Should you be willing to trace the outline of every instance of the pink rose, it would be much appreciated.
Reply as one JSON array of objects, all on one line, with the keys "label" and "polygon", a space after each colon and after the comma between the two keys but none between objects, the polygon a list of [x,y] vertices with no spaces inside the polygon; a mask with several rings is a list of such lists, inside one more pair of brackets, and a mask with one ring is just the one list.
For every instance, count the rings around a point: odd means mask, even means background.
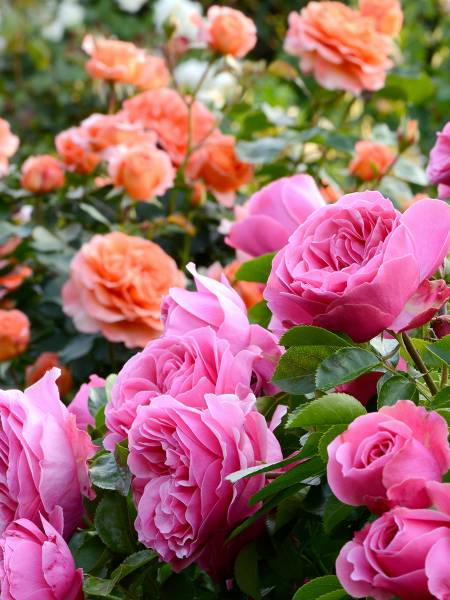
[{"label": "pink rose", "polygon": [[450,120],[444,127],[442,131],[437,133],[437,141],[430,154],[427,172],[428,177],[433,184],[440,184],[443,189],[439,192],[440,197],[445,197],[444,186],[450,186]]},{"label": "pink rose", "polygon": [[236,222],[232,225],[229,235],[226,239],[227,244],[254,257],[280,250],[288,241],[289,237],[306,219],[315,210],[326,205],[320,192],[311,176],[302,174],[282,178],[269,184],[254,194],[244,206],[236,207]]},{"label": "pink rose", "polygon": [[273,314],[271,328],[280,333],[296,324],[312,324],[350,335],[357,342],[367,341],[387,328],[400,331],[417,327],[429,321],[450,295],[450,290],[444,280],[428,281],[444,260],[450,248],[450,206],[441,201],[425,199],[413,204],[402,215],[378,192],[358,192],[344,196],[334,204],[326,206],[313,212],[290,238],[288,243],[274,258],[271,272],[264,295]]},{"label": "pink rose", "polygon": [[0,499],[0,533],[15,519],[26,518],[39,524],[39,513],[48,516],[58,504],[63,510],[65,526],[64,531],[65,537],[70,536],[78,524],[83,513],[83,496],[91,496],[91,488],[88,474],[87,461],[94,453],[94,448],[88,435],[76,427],[75,419],[60,400],[56,380],[59,375],[59,369],[53,368],[23,393],[17,390],[0,391],[0,437],[2,450],[0,464],[0,475],[2,483],[2,491]]},{"label": "pink rose", "polygon": [[2,600],[22,600],[26,599],[47,600],[80,600],[84,597],[82,591],[83,571],[76,568],[72,555],[61,534],[62,529],[56,528],[41,516],[42,525],[38,525],[27,519],[20,519],[10,524],[4,532],[0,542],[0,576],[1,596]]},{"label": "pink rose", "polygon": [[214,393],[218,394],[231,393],[246,397],[251,390],[254,365],[261,361],[262,351],[256,344],[232,353],[228,340],[219,338],[211,327],[203,327],[179,336],[169,335],[149,343],[145,349],[131,358],[123,367],[113,387],[111,401],[106,405],[105,414],[106,425],[109,431],[104,440],[104,447],[112,451],[117,443],[125,439],[136,415],[138,406],[148,404],[157,396],[167,394],[174,397],[180,402],[190,406],[205,407],[204,393]]},{"label": "pink rose", "polygon": [[88,425],[95,426],[95,421],[88,408],[88,402],[90,390],[92,388],[103,387],[107,381],[93,373],[89,378],[89,382],[82,384],[68,407],[69,412],[75,415],[78,429],[86,430]]},{"label": "pink rose", "polygon": [[428,579],[428,588],[433,597],[439,600],[449,600],[450,596],[450,574],[449,570],[450,544],[450,539],[446,536],[434,543],[428,554],[425,563],[425,572]]},{"label": "pink rose", "polygon": [[448,428],[444,419],[434,411],[430,412],[408,400],[399,400],[394,406],[381,408],[377,413],[370,413],[356,418],[344,433],[338,436],[328,447],[327,479],[332,491],[342,502],[352,505],[367,505],[372,512],[381,512],[398,504],[415,508],[423,508],[429,506],[430,502],[426,487],[429,480],[441,481],[442,477],[450,468],[450,447],[448,443]]},{"label": "pink rose", "polygon": [[233,486],[225,477],[238,470],[263,463],[278,461],[282,456],[279,444],[267,425],[263,416],[254,409],[254,397],[249,396],[248,402],[241,402],[236,396],[207,394],[205,398],[206,407],[202,409],[188,406],[169,396],[156,397],[149,406],[140,407],[129,435],[129,467],[134,476],[133,489],[138,514],[135,525],[140,541],[160,554],[163,560],[172,563],[174,570],[178,571],[195,561],[213,576],[226,569],[231,559],[229,547],[223,544],[226,537],[236,525],[255,511],[257,507],[248,507],[249,498],[265,484],[265,475],[242,479]]},{"label": "pink rose", "polygon": [[281,354],[281,350],[274,335],[258,325],[249,323],[246,307],[241,297],[230,285],[224,275],[221,282],[198,274],[193,263],[189,263],[186,268],[193,276],[198,290],[193,292],[179,288],[171,288],[168,295],[163,302],[161,310],[161,317],[164,323],[166,335],[182,335],[196,328],[209,325],[216,331],[219,337],[228,340],[231,350],[235,353],[254,346],[258,348],[259,358],[253,363],[254,381],[253,391],[258,394],[262,391],[269,394],[274,392],[274,386],[268,385],[272,377],[276,365]]},{"label": "pink rose", "polygon": [[[414,510],[398,506],[372,523],[367,524],[363,529],[355,534],[354,539],[343,547],[336,561],[336,573],[342,585],[349,595],[354,598],[372,597],[376,600],[389,600],[395,596],[403,600],[430,600],[434,597],[428,587],[427,575],[436,587],[442,590],[442,584],[438,582],[439,564],[435,569],[430,567],[430,555],[438,543],[446,540],[446,548],[450,539],[450,517],[442,513],[431,510],[418,509]],[[448,554],[440,557],[446,558],[448,571]],[[433,572],[436,578],[433,582]]]}]

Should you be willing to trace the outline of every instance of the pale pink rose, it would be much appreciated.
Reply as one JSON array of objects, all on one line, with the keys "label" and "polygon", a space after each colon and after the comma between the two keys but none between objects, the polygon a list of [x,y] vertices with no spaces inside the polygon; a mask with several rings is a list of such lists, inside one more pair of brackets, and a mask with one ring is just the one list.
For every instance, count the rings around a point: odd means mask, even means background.
[{"label": "pale pink rose", "polygon": [[92,415],[90,414],[88,406],[89,393],[92,388],[104,387],[106,383],[105,379],[100,377],[95,374],[91,374],[88,383],[83,383],[71,402],[68,406],[68,410],[75,416],[78,429],[86,430],[88,425],[95,426],[95,421]]},{"label": "pale pink rose", "polygon": [[108,171],[114,185],[122,187],[132,199],[140,201],[148,201],[162,195],[169,189],[173,187],[176,173],[171,161],[169,154],[149,143],[130,146],[132,147],[118,146],[108,152]]},{"label": "pale pink rose", "polygon": [[161,315],[165,328],[165,335],[183,335],[199,327],[210,326],[216,331],[219,337],[227,340],[233,353],[254,347],[258,348],[258,359],[253,363],[254,379],[253,390],[258,395],[262,393],[269,394],[275,392],[275,387],[269,384],[276,365],[281,355],[281,351],[275,336],[257,324],[250,324],[244,302],[237,292],[232,287],[224,275],[220,282],[197,273],[194,266],[192,262],[185,267],[194,277],[197,291],[190,291],[179,288],[171,288],[162,305]]},{"label": "pale pink rose", "polygon": [[112,397],[105,410],[106,425],[109,431],[104,440],[104,447],[112,451],[116,444],[125,439],[135,417],[138,406],[149,404],[156,397],[162,394],[168,394],[184,404],[201,408],[205,403],[204,397],[206,393],[224,394],[232,393],[245,398],[253,388],[260,392],[258,377],[254,371],[263,357],[262,349],[255,344],[232,353],[229,341],[219,338],[212,327],[202,327],[180,335],[169,335],[149,343],[145,349],[131,358],[124,366],[120,372],[112,390]]},{"label": "pale pink rose", "polygon": [[231,55],[238,58],[242,58],[256,45],[257,39],[257,31],[255,25],[252,20],[244,15],[241,11],[229,7],[213,5],[208,9],[207,16],[206,37],[210,47],[220,54]]},{"label": "pale pink rose", "polygon": [[328,89],[340,89],[359,94],[365,90],[374,91],[382,88],[385,82],[386,72],[392,65],[389,55],[392,51],[392,44],[386,36],[378,32],[372,18],[365,17],[358,11],[336,1],[325,1],[321,2],[311,1],[298,13],[293,11],[289,16],[289,27],[284,45],[285,51],[300,58],[300,67],[305,74],[312,73],[320,85]]},{"label": "pale pink rose", "polygon": [[14,521],[7,528],[0,539],[0,576],[1,596],[2,600],[23,600],[27,599],[44,600],[80,600],[84,598],[82,590],[83,574],[82,569],[77,569],[72,555],[69,548],[61,535],[62,528],[56,527],[41,516],[39,526],[33,522],[25,518]]},{"label": "pale pink rose", "polygon": [[450,120],[444,127],[442,131],[437,133],[437,139],[435,144],[430,153],[429,162],[427,169],[427,173],[428,177],[433,184],[439,184],[439,197],[444,198],[450,196],[449,192],[450,182]]},{"label": "pale pink rose", "polygon": [[11,132],[9,123],[5,120],[0,118],[0,178],[7,174],[9,165],[8,160],[10,158],[16,153],[20,143],[18,137]]},{"label": "pale pink rose", "polygon": [[[389,600],[395,596],[403,600],[430,600],[434,597],[429,590],[426,569],[429,564],[430,552],[440,540],[450,541],[450,517],[442,513],[431,510],[397,507],[373,522],[367,524],[361,531],[356,532],[353,540],[344,545],[336,561],[336,573],[342,586],[352,598],[362,598],[370,596],[376,600]],[[438,589],[442,589],[441,584],[436,583]],[[435,572],[438,577],[439,565]]]},{"label": "pale pink rose", "polygon": [[450,600],[450,573],[449,569],[450,547],[450,539],[446,536],[434,543],[425,560],[425,572],[428,579],[428,588],[434,599],[441,600]]},{"label": "pale pink rose", "polygon": [[230,246],[254,257],[279,250],[286,245],[290,236],[306,219],[315,210],[326,205],[312,177],[308,175],[301,174],[282,178],[267,185],[253,195],[246,204],[235,208],[236,221],[232,226],[228,236],[225,241]]},{"label": "pale pink rose", "polygon": [[429,321],[450,295],[450,290],[444,280],[428,280],[443,262],[450,248],[450,206],[439,200],[424,199],[414,204],[402,214],[378,192],[359,192],[343,196],[336,203],[317,210],[292,234],[288,243],[274,258],[271,272],[264,295],[273,314],[271,328],[279,334],[297,324],[310,324],[345,333],[358,342],[367,341],[387,328],[396,331],[411,329]]},{"label": "pale pink rose", "polygon": [[27,190],[34,193],[48,193],[64,186],[65,180],[64,171],[59,161],[51,155],[40,155],[38,156],[31,156],[23,163],[21,173],[21,178],[20,182],[22,187]]},{"label": "pale pink rose", "polygon": [[90,148],[94,152],[102,153],[109,148],[117,146],[132,146],[144,143],[156,144],[156,136],[153,132],[146,131],[137,123],[128,123],[125,119],[122,113],[112,114],[105,114],[95,113],[83,121],[80,128],[85,135]]},{"label": "pale pink rose", "polygon": [[80,249],[71,262],[70,277],[63,287],[62,294],[64,311],[73,318],[78,329],[83,332],[92,333],[99,331],[110,341],[123,342],[129,347],[144,347],[148,341],[160,336],[163,328],[160,313],[162,300],[172,285],[183,285],[184,279],[175,262],[160,246],[148,240],[118,232],[112,232],[105,235],[96,235]]},{"label": "pale pink rose", "polygon": [[129,436],[129,453],[128,464],[134,477],[132,486],[138,513],[135,525],[140,541],[157,552],[165,562],[170,562],[175,570],[179,571],[195,561],[215,578],[226,571],[236,549],[224,544],[226,537],[238,523],[253,513],[258,507],[248,507],[248,499],[265,484],[265,474],[243,479],[234,485],[225,478],[235,471],[264,463],[279,461],[282,456],[279,444],[262,415],[255,410],[252,395],[244,403],[233,395],[219,395],[207,394],[205,398],[206,408],[190,407],[169,396],[158,396],[147,406],[140,406]]},{"label": "pale pink rose", "polygon": [[88,435],[77,428],[75,418],[61,402],[56,382],[60,369],[52,368],[36,383],[22,392],[16,390],[0,391],[0,434],[2,450],[0,465],[2,492],[0,499],[0,528],[1,532],[13,521],[19,518],[27,518],[38,524],[41,514],[48,517],[57,505],[62,508],[65,522],[64,531],[65,537],[69,537],[79,523],[83,513],[83,496],[91,497],[92,493],[88,474],[87,461],[94,453],[94,448]]},{"label": "pale pink rose", "polygon": [[450,447],[448,443],[448,428],[444,419],[434,411],[430,412],[408,400],[399,400],[394,406],[381,408],[377,413],[370,413],[359,417],[350,424],[347,430],[336,438],[328,447],[327,479],[332,491],[342,502],[352,505],[366,505],[374,512],[381,512],[397,505],[421,508],[429,506],[430,502],[426,486],[428,481],[441,481],[442,477],[450,468]]},{"label": "pale pink rose", "polygon": [[189,144],[192,148],[199,145],[212,133],[216,121],[214,115],[202,104],[198,101],[193,101],[190,111],[187,104],[188,98],[183,98],[175,89],[163,88],[141,93],[123,102],[123,110],[120,114],[123,119],[139,125],[156,133],[161,146],[170,156],[174,164],[178,166],[184,161]]}]

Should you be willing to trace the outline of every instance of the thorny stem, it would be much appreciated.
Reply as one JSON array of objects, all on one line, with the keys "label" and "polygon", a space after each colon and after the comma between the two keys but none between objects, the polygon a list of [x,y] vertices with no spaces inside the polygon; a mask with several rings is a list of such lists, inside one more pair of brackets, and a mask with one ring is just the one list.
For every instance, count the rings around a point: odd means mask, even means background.
[{"label": "thorny stem", "polygon": [[417,368],[422,374],[424,380],[428,388],[434,396],[438,391],[437,387],[430,375],[427,368],[420,355],[416,349],[410,337],[404,332],[400,333],[400,338],[404,346],[408,353],[411,357],[414,363]]}]

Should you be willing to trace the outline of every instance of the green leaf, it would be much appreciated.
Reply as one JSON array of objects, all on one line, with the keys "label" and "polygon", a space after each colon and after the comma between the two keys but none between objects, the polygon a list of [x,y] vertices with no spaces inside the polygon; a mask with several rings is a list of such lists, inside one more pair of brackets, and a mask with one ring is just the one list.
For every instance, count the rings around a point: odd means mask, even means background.
[{"label": "green leaf", "polygon": [[266,283],[271,271],[273,257],[275,256],[275,253],[268,253],[252,260],[246,262],[241,265],[235,275],[235,280],[237,281],[241,280],[255,282]]},{"label": "green leaf", "polygon": [[271,162],[277,158],[290,142],[288,140],[278,137],[267,137],[263,138],[259,138],[253,141],[247,141],[241,140],[236,145],[236,152],[239,159],[248,162],[255,164],[262,164]]},{"label": "green leaf", "polygon": [[103,542],[113,551],[118,554],[127,555],[135,552],[136,548],[136,542],[133,534],[134,530],[133,525],[130,521],[126,499],[122,496],[118,494],[106,493],[101,500],[96,511],[94,521],[95,527]]},{"label": "green leaf", "polygon": [[72,537],[69,543],[70,549],[75,561],[77,568],[82,568],[85,573],[95,572],[110,559],[110,551],[105,546],[95,531],[77,531]]},{"label": "green leaf", "polygon": [[402,92],[405,99],[414,104],[419,104],[431,96],[434,92],[435,87],[432,79],[426,72],[412,74],[406,73],[392,73],[388,75],[385,91],[392,91],[391,88],[394,88],[394,97],[398,98],[397,89]]},{"label": "green leaf", "polygon": [[261,325],[262,327],[267,328],[269,324],[272,317],[272,314],[267,305],[267,302],[264,300],[251,307],[248,311],[248,316],[250,323],[257,324]]},{"label": "green leaf", "polygon": [[322,436],[319,443],[318,448],[319,454],[322,460],[327,464],[328,458],[328,454],[327,449],[329,444],[339,435],[346,430],[347,426],[346,424],[337,424],[329,428]]},{"label": "green leaf", "polygon": [[242,479],[258,474],[273,471],[293,463],[297,461],[301,456],[301,451],[293,456],[287,458],[283,460],[278,462],[265,465],[259,465],[240,470],[230,474],[225,478],[233,484]]},{"label": "green leaf", "polygon": [[314,391],[314,373],[321,362],[333,353],[334,349],[326,346],[293,346],[287,350],[280,360],[278,364],[272,381],[281,389],[286,392],[294,394],[305,394]]},{"label": "green leaf", "polygon": [[115,456],[111,453],[106,453],[99,456],[92,464],[89,471],[91,480],[94,485],[102,489],[117,491],[122,495],[127,496],[131,482],[131,474],[128,468],[118,465],[116,461]]},{"label": "green leaf", "polygon": [[97,423],[97,417],[100,416],[101,425],[104,421],[104,411],[107,401],[107,396],[106,392],[105,387],[91,387],[89,391],[88,404],[88,408],[91,415],[95,418],[96,422],[96,427],[98,427],[99,423]]},{"label": "green leaf", "polygon": [[115,584],[128,575],[146,565],[152,561],[158,558],[158,554],[150,550],[142,550],[129,556],[112,572],[111,577],[114,583]]},{"label": "green leaf", "polygon": [[327,390],[336,386],[353,380],[365,373],[371,371],[380,364],[379,360],[376,355],[369,351],[359,348],[342,348],[326,359],[319,365],[316,375],[316,384],[319,389]]},{"label": "green leaf", "polygon": [[291,600],[321,600],[326,595],[333,593],[341,594],[332,597],[328,596],[329,600],[333,599],[345,598],[347,595],[345,591],[342,587],[337,577],[333,575],[329,575],[314,579],[303,585],[295,594]]},{"label": "green leaf", "polygon": [[91,205],[86,203],[80,202],[79,207],[93,219],[105,225],[109,228],[111,228],[111,224],[108,220],[98,209]]},{"label": "green leaf", "polygon": [[301,428],[305,429],[313,427],[318,428],[330,427],[334,425],[346,425],[352,422],[355,418],[367,413],[362,404],[355,398],[349,395],[342,393],[332,393],[305,404],[291,414],[286,425],[287,428]]},{"label": "green leaf", "polygon": [[268,485],[261,489],[252,496],[249,502],[251,506],[289,487],[298,485],[300,483],[304,483],[305,481],[323,474],[325,467],[323,462],[317,455],[293,467],[286,472],[280,475]]},{"label": "green leaf", "polygon": [[[418,338],[411,338],[413,345],[420,355],[422,359],[428,367],[440,369],[443,364],[443,359],[437,356],[437,354],[432,351],[433,345],[430,345],[428,341]],[[400,352],[401,356],[408,362],[411,362],[411,358],[405,349],[401,347]]]},{"label": "green leaf", "polygon": [[447,335],[436,342],[428,346],[428,348],[431,352],[450,365],[450,335]]},{"label": "green leaf", "polygon": [[447,423],[450,429],[450,408],[439,408],[435,411],[444,418]]},{"label": "green leaf", "polygon": [[341,502],[332,494],[326,499],[323,517],[323,526],[326,533],[329,534],[342,522],[346,520],[354,511],[354,507]]},{"label": "green leaf", "polygon": [[352,346],[352,344],[343,338],[334,333],[322,328],[314,326],[305,325],[303,326],[297,326],[292,328],[281,337],[280,344],[287,348],[293,346],[328,346],[334,348],[336,348]]},{"label": "green leaf", "polygon": [[450,385],[441,389],[433,398],[430,407],[434,409],[437,408],[450,408]]},{"label": "green leaf", "polygon": [[240,589],[247,595],[256,600],[260,600],[261,597],[258,570],[258,559],[256,546],[254,542],[244,546],[237,556],[234,566],[234,573],[236,581]]},{"label": "green leaf", "polygon": [[114,587],[114,582],[108,579],[104,579],[96,577],[90,575],[86,575],[84,579],[83,586],[83,591],[87,594],[99,597],[103,597],[110,598],[110,595]]},{"label": "green leaf", "polygon": [[424,186],[428,185],[428,179],[426,175],[425,170],[419,165],[403,156],[401,156],[397,161],[394,167],[393,172],[396,176],[403,180],[420,186]]},{"label": "green leaf", "polygon": [[32,235],[34,248],[39,252],[57,252],[65,249],[65,243],[58,237],[52,233],[48,230],[41,226],[38,226],[33,229]]},{"label": "green leaf", "polygon": [[96,336],[94,335],[80,334],[74,338],[60,351],[59,355],[63,363],[69,362],[86,355],[91,351]]},{"label": "green leaf", "polygon": [[415,401],[417,401],[419,397],[419,393],[415,384],[410,381],[405,377],[401,375],[394,375],[391,377],[386,379],[379,389],[377,404],[378,408],[385,406],[392,406],[400,399],[409,399]]}]

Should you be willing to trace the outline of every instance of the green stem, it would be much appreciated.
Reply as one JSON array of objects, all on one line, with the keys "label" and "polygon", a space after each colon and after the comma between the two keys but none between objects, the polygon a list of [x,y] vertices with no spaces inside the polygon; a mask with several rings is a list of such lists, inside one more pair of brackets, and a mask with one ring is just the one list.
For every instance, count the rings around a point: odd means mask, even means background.
[{"label": "green stem", "polygon": [[427,368],[420,355],[416,349],[410,337],[405,332],[401,332],[401,339],[403,343],[405,348],[412,359],[414,363],[417,368],[422,374],[424,380],[432,395],[435,395],[438,391],[437,387],[430,375]]},{"label": "green stem", "polygon": [[441,389],[445,387],[448,381],[448,365],[446,364],[444,364],[442,369],[440,385]]}]

